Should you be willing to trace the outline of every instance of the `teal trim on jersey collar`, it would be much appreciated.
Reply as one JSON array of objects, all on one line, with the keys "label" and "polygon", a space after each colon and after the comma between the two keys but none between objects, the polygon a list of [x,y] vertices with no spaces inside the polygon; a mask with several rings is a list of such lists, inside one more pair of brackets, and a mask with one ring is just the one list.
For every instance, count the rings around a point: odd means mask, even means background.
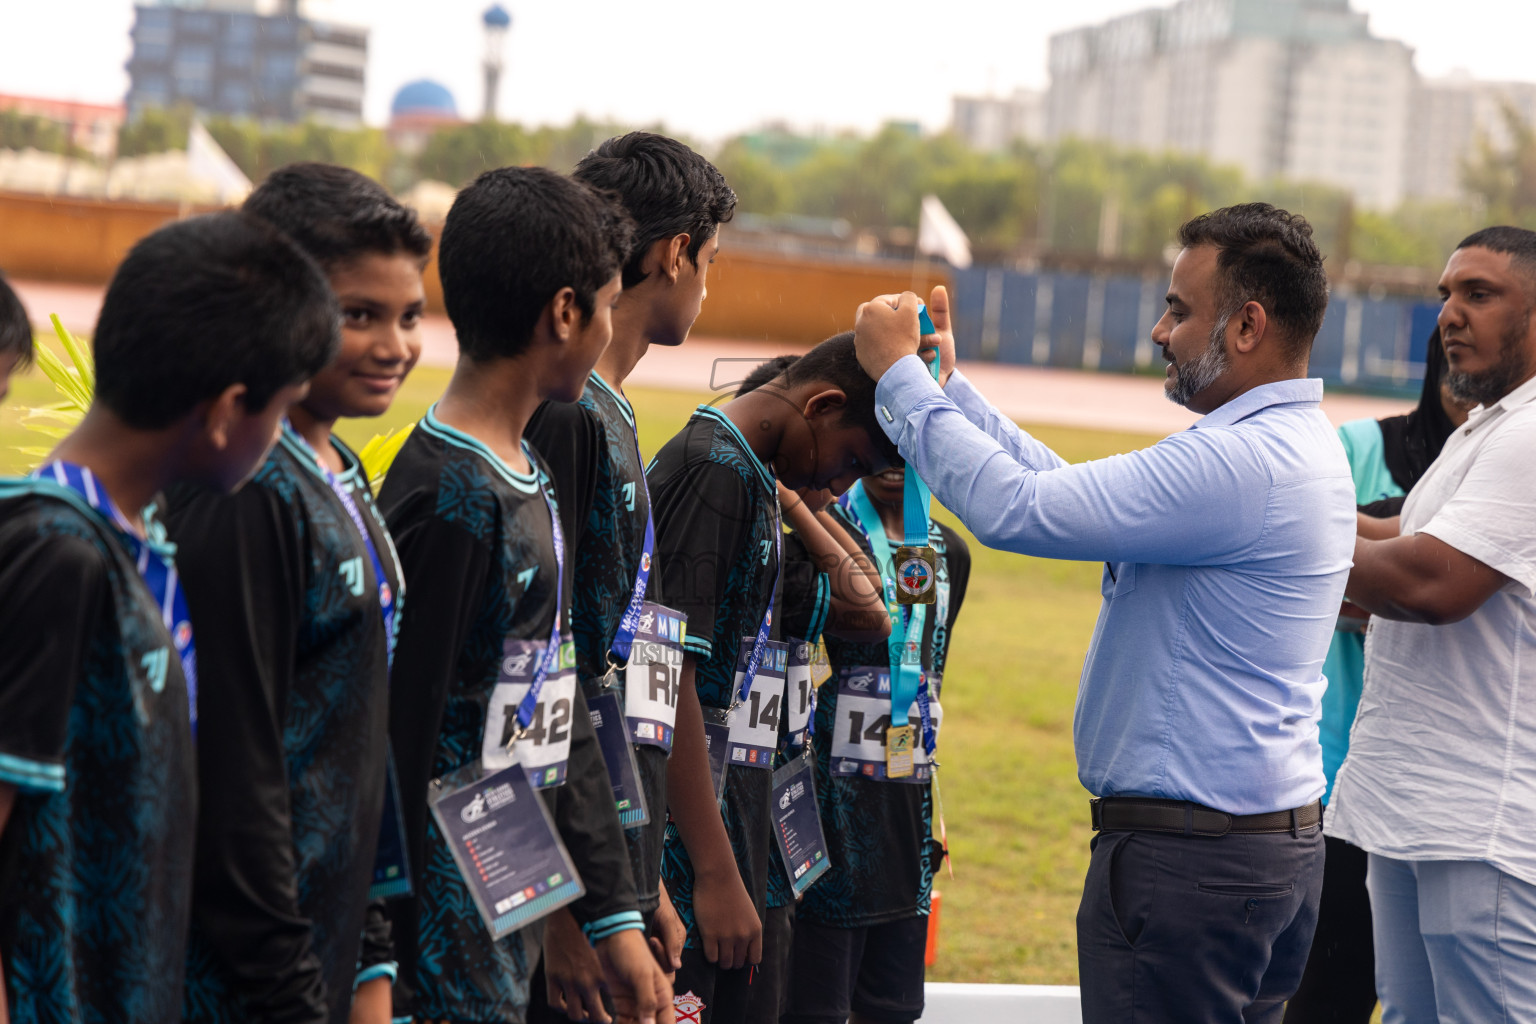
[{"label": "teal trim on jersey collar", "polygon": [[635,414],[631,405],[625,396],[603,379],[595,370],[589,377],[589,381],[595,383],[604,391],[613,397],[618,404],[625,419],[632,428],[637,429]]},{"label": "teal trim on jersey collar", "polygon": [[[500,457],[481,441],[440,421],[435,414],[436,402],[426,412],[419,424],[421,428],[447,442],[472,451],[488,461],[504,479],[517,489],[526,493],[537,493],[539,480],[538,473],[522,474],[511,469]],[[529,446],[524,439],[522,448],[531,466],[538,470]]]},{"label": "teal trim on jersey collar", "polygon": [[699,404],[694,415],[715,420],[724,425],[735,438],[750,458],[757,470],[760,480],[771,496],[777,496],[775,477],[756,455],[742,433],[730,419],[717,409],[706,404]]},{"label": "teal trim on jersey collar", "polygon": [[[292,426],[286,416],[281,423],[280,442],[307,468],[325,481],[328,470],[320,461],[318,455],[303,437]],[[333,474],[338,480],[351,482],[355,486],[361,478],[361,463],[359,458],[342,442],[333,433],[328,440],[340,457],[343,467],[341,472]]]}]

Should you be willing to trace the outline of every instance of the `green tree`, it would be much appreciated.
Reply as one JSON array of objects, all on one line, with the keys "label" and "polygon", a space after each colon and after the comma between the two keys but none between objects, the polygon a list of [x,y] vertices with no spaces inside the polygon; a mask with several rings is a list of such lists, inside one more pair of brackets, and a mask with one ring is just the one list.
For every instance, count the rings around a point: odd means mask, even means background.
[{"label": "green tree", "polygon": [[84,151],[70,141],[68,126],[47,118],[24,114],[12,109],[0,111],[0,149],[24,150],[29,148],[45,152],[77,157],[86,155]]},{"label": "green tree", "polygon": [[193,111],[191,107],[182,105],[175,108],[149,108],[142,111],[132,120],[124,124],[119,133],[117,154],[120,158],[185,149]]}]

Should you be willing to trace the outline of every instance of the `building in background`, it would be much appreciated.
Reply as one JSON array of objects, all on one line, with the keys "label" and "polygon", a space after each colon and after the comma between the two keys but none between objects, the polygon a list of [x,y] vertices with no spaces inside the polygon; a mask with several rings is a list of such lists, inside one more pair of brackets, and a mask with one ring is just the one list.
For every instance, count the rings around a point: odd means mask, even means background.
[{"label": "building in background", "polygon": [[309,119],[343,128],[362,123],[368,30],[315,21],[302,16],[298,0],[285,0],[274,10],[253,0],[214,0],[167,2],[135,5],[127,112],[131,119],[147,108],[189,105],[199,112],[285,122]]},{"label": "building in background", "polygon": [[1215,162],[1236,165],[1255,181],[1280,176],[1346,187],[1363,206],[1393,207],[1408,194],[1405,170],[1411,106],[1417,81],[1409,46],[1371,34],[1366,14],[1351,9],[1348,0],[1182,0],[1170,8],[1144,10],[1052,36],[1049,51],[1050,84],[1045,103],[1046,137],[1099,139],[1152,151],[1169,149],[1203,155]]},{"label": "building in background", "polygon": [[1045,95],[1039,91],[1019,88],[1010,96],[956,96],[952,98],[951,130],[974,149],[990,152],[1004,150],[1017,140],[1041,141],[1045,136]]},{"label": "building in background", "polygon": [[1417,83],[1413,99],[1406,173],[1407,192],[1412,198],[1455,199],[1463,195],[1462,171],[1465,162],[1475,157],[1484,139],[1497,151],[1508,152],[1515,145],[1507,117],[1510,113],[1529,125],[1536,125],[1536,83],[1479,81],[1464,71],[1441,78],[1424,78]]},{"label": "building in background", "polygon": [[419,79],[405,84],[398,89],[391,103],[391,116],[387,131],[389,141],[405,155],[414,155],[420,152],[432,134],[444,127],[463,124],[453,95],[445,86],[433,80]]},{"label": "building in background", "polygon": [[38,117],[64,126],[68,131],[70,143],[99,159],[109,159],[115,151],[118,132],[124,120],[125,110],[122,105],[106,105],[85,103],[60,99],[0,94],[0,111],[11,111],[26,117]]}]

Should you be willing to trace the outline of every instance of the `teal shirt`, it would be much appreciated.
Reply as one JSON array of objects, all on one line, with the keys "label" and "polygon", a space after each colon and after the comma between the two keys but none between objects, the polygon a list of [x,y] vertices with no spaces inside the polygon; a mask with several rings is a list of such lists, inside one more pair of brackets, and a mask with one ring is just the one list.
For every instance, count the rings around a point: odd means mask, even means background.
[{"label": "teal shirt", "polygon": [[[1362,692],[1364,634],[1335,631],[1323,668],[1327,685],[1321,704],[1320,736],[1327,787],[1322,802],[1328,803],[1336,774],[1348,751],[1349,735]],[[1405,494],[1392,478],[1385,462],[1383,437],[1377,420],[1365,419],[1343,424],[1338,431],[1350,466],[1355,487],[1357,504],[1364,504]]]}]

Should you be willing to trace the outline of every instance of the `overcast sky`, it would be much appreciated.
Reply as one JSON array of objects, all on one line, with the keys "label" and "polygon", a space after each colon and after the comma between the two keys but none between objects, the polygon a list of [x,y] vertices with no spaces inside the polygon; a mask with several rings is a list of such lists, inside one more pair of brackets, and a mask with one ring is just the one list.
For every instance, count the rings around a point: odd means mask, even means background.
[{"label": "overcast sky", "polygon": [[[533,123],[563,123],[578,113],[636,123],[657,121],[711,140],[776,119],[802,129],[874,126],[887,119],[916,120],[933,129],[947,123],[950,95],[1046,85],[1046,43],[1050,33],[1150,5],[1122,0],[948,0],[861,2],[850,0],[789,0],[750,4],[735,0],[501,0],[513,16],[499,109],[503,117]],[[0,0],[0,92],[115,103],[126,93],[132,0]],[[382,125],[397,86],[419,77],[437,78],[456,95],[461,113],[477,117],[481,107],[479,14],[491,0],[309,0],[307,8],[315,16],[371,28],[366,118]],[[1419,70],[1435,76],[1462,67],[1483,78],[1536,79],[1531,40],[1536,36],[1536,4],[1528,0],[1353,0],[1368,11],[1377,34],[1402,39],[1416,50]]]}]

